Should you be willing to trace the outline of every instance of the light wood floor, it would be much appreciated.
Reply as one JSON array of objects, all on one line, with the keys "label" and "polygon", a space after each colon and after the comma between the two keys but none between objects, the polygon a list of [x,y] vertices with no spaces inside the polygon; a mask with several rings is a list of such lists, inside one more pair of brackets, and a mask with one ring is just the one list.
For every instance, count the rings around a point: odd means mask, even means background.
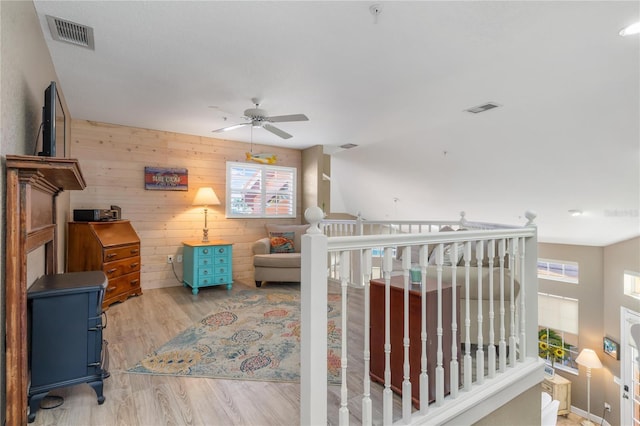
[{"label": "light wood floor", "polygon": [[[131,298],[124,303],[112,305],[107,311],[108,325],[104,333],[110,353],[110,377],[104,381],[104,405],[97,405],[95,392],[86,384],[52,391],[51,394],[65,397],[63,406],[48,410],[38,409],[34,425],[229,425],[299,425],[299,384],[207,379],[199,378],[131,374],[124,372],[147,354],[211,312],[214,301],[248,287],[237,282],[229,293],[223,286],[204,289],[196,296],[192,296],[191,291],[182,287],[177,287],[145,291],[142,296]],[[269,291],[269,284],[264,284],[263,291]]]},{"label": "light wood floor", "polygon": [[[213,311],[215,302],[244,289],[256,289],[255,286],[236,282],[229,292],[224,286],[201,289],[199,296],[193,296],[188,288],[176,287],[145,291],[143,295],[112,306],[107,310],[108,324],[103,334],[108,343],[111,376],[104,381],[104,405],[97,405],[95,392],[86,384],[55,390],[49,394],[64,397],[64,404],[57,408],[38,410],[33,426],[48,425],[76,425],[80,426],[111,425],[143,426],[170,425],[299,425],[299,384],[132,374],[126,373],[126,369],[134,365],[148,353],[165,343],[183,330]],[[347,382],[349,391],[348,405],[351,424],[361,424],[361,403],[363,368],[362,360],[349,358]],[[361,348],[363,344],[362,328],[362,291],[349,289],[349,347]],[[328,398],[328,424],[338,424],[338,408],[340,404],[340,386],[330,386]],[[371,389],[373,407],[381,407],[382,387],[372,382]],[[275,287],[299,291],[299,284],[266,284],[259,291]],[[395,398],[394,420],[399,420],[400,398]],[[374,424],[381,424],[381,412],[373,412]],[[340,291],[337,287],[330,287],[331,293]]]}]

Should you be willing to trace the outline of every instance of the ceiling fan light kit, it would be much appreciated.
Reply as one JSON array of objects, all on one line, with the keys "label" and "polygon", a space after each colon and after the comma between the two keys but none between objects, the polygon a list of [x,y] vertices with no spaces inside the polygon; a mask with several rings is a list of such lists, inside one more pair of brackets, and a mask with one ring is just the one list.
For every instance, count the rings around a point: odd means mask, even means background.
[{"label": "ceiling fan light kit", "polygon": [[276,116],[269,116],[266,110],[259,108],[259,101],[255,98],[251,100],[254,102],[255,107],[244,110],[244,118],[250,121],[229,126],[212,131],[215,132],[224,132],[237,129],[246,126],[250,126],[253,128],[262,128],[284,139],[288,139],[292,137],[292,135],[270,124],[271,123],[305,121],[309,120],[307,116],[303,114],[295,114]]}]

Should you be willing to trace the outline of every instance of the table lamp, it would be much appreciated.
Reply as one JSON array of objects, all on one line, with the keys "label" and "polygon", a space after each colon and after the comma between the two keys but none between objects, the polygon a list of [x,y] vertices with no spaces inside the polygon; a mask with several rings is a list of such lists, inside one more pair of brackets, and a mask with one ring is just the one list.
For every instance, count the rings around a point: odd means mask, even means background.
[{"label": "table lamp", "polygon": [[203,237],[202,242],[208,242],[207,213],[207,206],[220,205],[220,201],[214,191],[211,187],[202,187],[199,188],[195,197],[192,204],[195,206],[204,206],[204,213],[205,219],[203,231]]},{"label": "table lamp", "polygon": [[590,390],[591,368],[601,368],[603,367],[596,353],[592,349],[588,349],[584,348],[580,353],[576,359],[577,363],[587,368],[587,394],[588,402],[587,419],[581,423],[584,426],[591,426],[595,425],[590,421]]}]

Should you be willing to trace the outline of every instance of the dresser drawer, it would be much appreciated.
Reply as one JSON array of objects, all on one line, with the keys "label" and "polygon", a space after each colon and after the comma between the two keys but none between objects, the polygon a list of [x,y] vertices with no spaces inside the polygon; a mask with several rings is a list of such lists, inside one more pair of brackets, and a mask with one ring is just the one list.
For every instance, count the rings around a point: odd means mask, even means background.
[{"label": "dresser drawer", "polygon": [[215,257],[214,262],[215,265],[228,265],[229,263],[229,258],[227,257]]},{"label": "dresser drawer", "polygon": [[195,251],[196,252],[196,256],[201,258],[204,257],[212,257],[214,253],[214,247],[197,247]]},{"label": "dresser drawer", "polygon": [[224,284],[228,283],[228,281],[226,277],[222,277],[214,275],[208,275],[206,276],[200,276],[197,281],[197,286],[200,287],[204,287],[216,284]]},{"label": "dresser drawer", "polygon": [[197,259],[197,266],[199,267],[208,266],[212,266],[214,263],[214,259],[211,257],[200,257],[198,258]]},{"label": "dresser drawer", "polygon": [[140,252],[140,247],[136,243],[136,245],[114,248],[105,249],[103,253],[103,262],[109,262],[122,259],[127,258],[134,256],[139,256]]},{"label": "dresser drawer", "polygon": [[105,300],[127,292],[131,291],[131,290],[140,286],[140,274],[137,272],[132,273],[117,277],[118,278],[109,279],[107,288],[105,292]]},{"label": "dresser drawer", "polygon": [[215,273],[213,267],[209,266],[207,267],[199,267],[197,271],[198,278],[199,277],[209,277],[215,275]]},{"label": "dresser drawer", "polygon": [[551,396],[553,393],[553,386],[550,384],[544,381],[541,383],[542,389],[542,390],[550,394]]},{"label": "dresser drawer", "polygon": [[214,254],[217,256],[223,256],[228,257],[231,252],[231,247],[229,246],[215,246],[217,247],[213,247]]},{"label": "dresser drawer", "polygon": [[221,265],[216,265],[214,271],[216,275],[227,275],[229,270],[229,268],[225,265],[219,266]]},{"label": "dresser drawer", "polygon": [[140,270],[140,257],[134,257],[112,262],[104,263],[103,270],[109,279],[130,273],[135,272]]}]

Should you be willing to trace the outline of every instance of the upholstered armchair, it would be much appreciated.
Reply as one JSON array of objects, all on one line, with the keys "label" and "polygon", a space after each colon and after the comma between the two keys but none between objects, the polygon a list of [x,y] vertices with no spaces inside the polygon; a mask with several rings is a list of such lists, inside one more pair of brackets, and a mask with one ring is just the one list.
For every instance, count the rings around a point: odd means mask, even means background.
[{"label": "upholstered armchair", "polygon": [[301,278],[301,237],[306,231],[309,225],[278,225],[266,224],[267,237],[260,239],[253,244],[253,252],[254,278],[257,287],[261,287],[262,283],[266,281],[273,282],[300,282]]}]

